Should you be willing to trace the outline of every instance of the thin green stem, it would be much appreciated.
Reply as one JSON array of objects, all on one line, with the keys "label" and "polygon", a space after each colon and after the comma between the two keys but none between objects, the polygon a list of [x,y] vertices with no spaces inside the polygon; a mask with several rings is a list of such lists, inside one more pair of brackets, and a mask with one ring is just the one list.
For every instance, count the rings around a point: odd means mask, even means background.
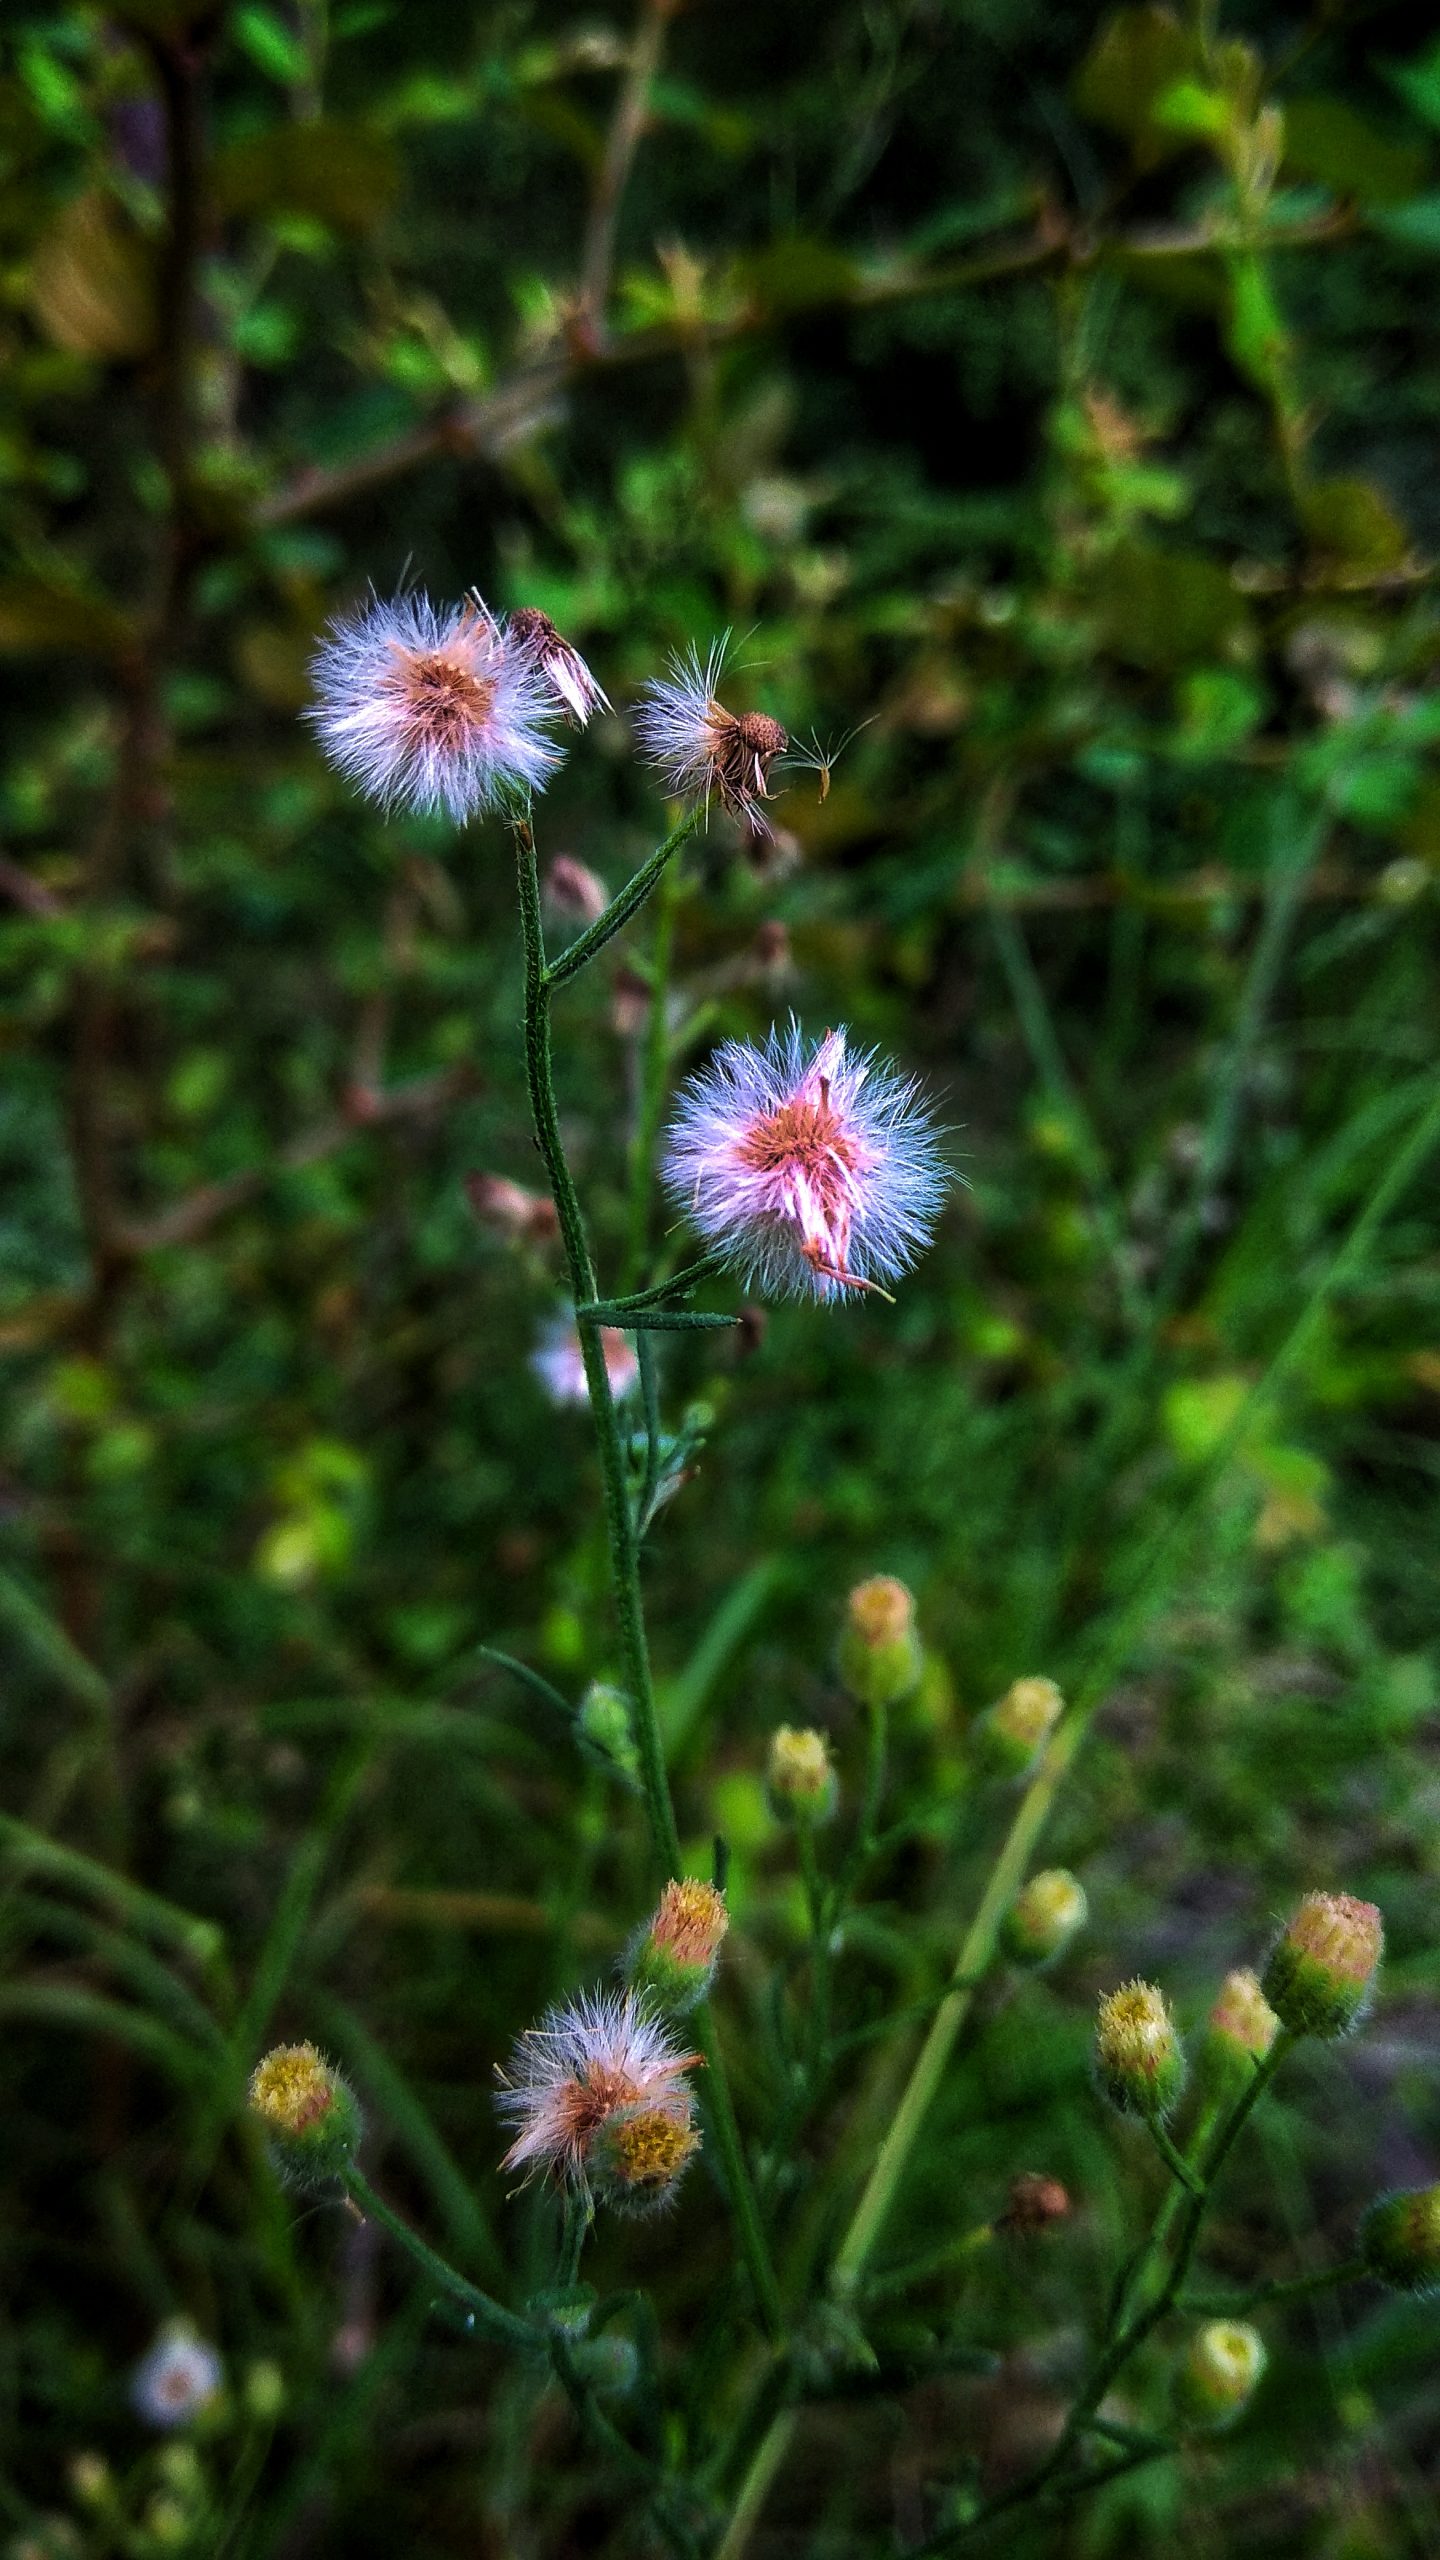
[{"label": "thin green stem", "polygon": [[692,808],[588,929],[543,969],[547,990],[562,986],[586,966],[643,906],[673,857],[696,829],[701,812]]},{"label": "thin green stem", "polygon": [[1295,2278],[1259,2284],[1243,2294],[1228,2299],[1202,2296],[1181,2297],[1176,2308],[1199,2317],[1240,2318],[1256,2308],[1297,2300],[1345,2284],[1365,2280],[1371,2275],[1364,2259],[1357,2257]]},{"label": "thin green stem", "polygon": [[532,2356],[546,2353],[546,2340],[530,2322],[511,2312],[464,2277],[386,2204],[356,2167],[350,2165],[343,2173],[343,2183],[349,2197],[364,2217],[381,2225],[433,2282],[470,2314],[475,2329],[500,2343]]},{"label": "thin green stem", "polygon": [[1200,2178],[1158,2119],[1152,2119],[1147,2126],[1154,2146],[1179,2186],[1193,2195],[1203,2191]]},{"label": "thin green stem", "polygon": [[657,884],[649,977],[649,1010],[638,1060],[639,1080],[631,1148],[627,1246],[623,1269],[624,1287],[632,1288],[644,1263],[648,1242],[655,1156],[665,1101],[670,1054],[668,1021],[670,977],[679,872],[667,866]]},{"label": "thin green stem", "polygon": [[[576,1313],[599,1463],[617,1632],[653,1846],[664,1878],[680,1876],[682,1857],[650,1668],[640,1584],[639,1551],[623,1441],[603,1354],[599,1321],[591,1314]],[[539,871],[533,833],[526,819],[514,822],[525,969],[525,1049],[527,1081],[536,1138],[552,1190],[576,1311],[592,1307],[596,1298],[595,1275],[580,1203],[566,1158],[554,1088],[550,1000],[557,974],[546,969]],[[707,2068],[700,2106],[716,2149],[762,2323],[773,2339],[782,2334],[783,2318],[776,2278],[760,2220],[713,2022],[703,2009],[695,2025],[696,2041]],[[668,857],[694,823],[693,815],[660,852]],[[659,856],[646,868],[659,878]],[[627,912],[642,903],[637,894]]]}]

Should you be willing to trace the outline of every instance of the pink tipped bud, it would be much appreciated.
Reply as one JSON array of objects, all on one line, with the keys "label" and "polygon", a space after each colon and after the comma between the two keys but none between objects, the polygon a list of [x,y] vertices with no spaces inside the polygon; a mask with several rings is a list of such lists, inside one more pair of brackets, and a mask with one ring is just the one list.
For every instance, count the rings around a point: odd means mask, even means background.
[{"label": "pink tipped bud", "polygon": [[1360,2232],[1360,2253],[1371,2274],[1393,2290],[1425,2295],[1440,2290],[1440,2184],[1428,2188],[1397,2192],[1376,2200],[1365,2213]]},{"label": "pink tipped bud", "polygon": [[609,902],[609,894],[605,884],[595,872],[570,856],[559,855],[549,864],[544,883],[545,897],[557,916],[582,927],[597,921]]},{"label": "pink tipped bud", "polygon": [[1213,2077],[1242,2086],[1250,2080],[1256,2065],[1268,2055],[1280,2025],[1253,1971],[1239,1969],[1229,1972],[1209,2013],[1204,2048],[1205,2069]]},{"label": "pink tipped bud", "polygon": [[875,1576],[855,1586],[848,1595],[845,1621],[838,1648],[837,1665],[843,1683],[854,1699],[876,1710],[896,1704],[917,1686],[925,1661],[914,1624],[914,1599],[905,1584],[889,1576]]},{"label": "pink tipped bud", "polygon": [[1068,2217],[1073,2209],[1070,2195],[1062,2183],[1044,2173],[1021,2173],[1012,2180],[1005,2209],[998,2218],[996,2227],[1023,2234],[1036,2232]]},{"label": "pink tipped bud", "polygon": [[1186,2080],[1184,2057],[1171,2014],[1160,1989],[1138,1979],[1100,2000],[1094,2050],[1096,2073],[1101,2090],[1119,2112],[1159,2122],[1173,2110]]},{"label": "pink tipped bud", "polygon": [[360,2110],[351,2088],[311,2043],[274,2047],[257,2066],[248,2085],[249,2110],[264,2128],[277,2166],[289,2181],[303,2187],[329,2184],[353,2159],[361,2133]]},{"label": "pink tipped bud", "polygon": [[1209,2322],[1195,2333],[1184,2351],[1174,2377],[1177,2414],[1186,2425],[1209,2431],[1232,2425],[1247,2406],[1267,2367],[1266,2351],[1258,2332],[1247,2323],[1222,2319]]},{"label": "pink tipped bud", "polygon": [[1027,1882],[1006,1917],[1003,1934],[1006,1949],[1014,1961],[1038,1968],[1058,1958],[1084,1925],[1088,1916],[1088,1899],[1079,1881],[1067,1870],[1058,1869],[1039,1872]]},{"label": "pink tipped bud", "polygon": [[816,1828],[832,1820],[838,1805],[838,1786],[825,1737],[816,1730],[779,1727],[772,1736],[767,1767],[767,1788],[772,1808],[780,1820],[799,1827]]},{"label": "pink tipped bud", "polygon": [[649,1021],[652,993],[649,982],[634,970],[621,966],[614,974],[611,989],[611,1023],[618,1038],[629,1040],[638,1037]]},{"label": "pink tipped bud", "polygon": [[1032,1675],[1015,1680],[1005,1694],[980,1717],[975,1728],[976,1739],[986,1759],[999,1775],[1019,1776],[1027,1773],[1064,1712],[1064,1697],[1054,1680]]},{"label": "pink tipped bud", "polygon": [[553,1200],[541,1194],[531,1192],[503,1176],[476,1171],[465,1177],[465,1191],[470,1206],[478,1221],[497,1235],[529,1244],[547,1244],[558,1235],[558,1217]]},{"label": "pink tipped bud", "polygon": [[723,1893],[700,1879],[673,1880],[666,1885],[657,1910],[632,1943],[623,1967],[628,1987],[664,2013],[678,2017],[695,2006],[710,1990],[729,1923]]},{"label": "pink tipped bud", "polygon": [[1377,1907],[1346,1894],[1312,1893],[1303,1900],[1275,1943],[1263,1977],[1263,1993],[1284,2027],[1292,2034],[1331,2039],[1347,2034],[1357,2023],[1368,2005],[1383,1949],[1383,1921]]}]

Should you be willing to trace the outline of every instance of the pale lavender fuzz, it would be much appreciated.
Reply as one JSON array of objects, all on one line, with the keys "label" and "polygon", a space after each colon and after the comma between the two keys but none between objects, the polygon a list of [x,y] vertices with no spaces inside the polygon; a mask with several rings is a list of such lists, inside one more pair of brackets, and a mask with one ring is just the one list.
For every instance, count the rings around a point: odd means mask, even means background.
[{"label": "pale lavender fuzz", "polygon": [[329,759],[345,777],[382,806],[445,814],[457,823],[543,786],[562,759],[546,724],[555,716],[555,697],[533,648],[511,637],[477,597],[441,611],[419,593],[369,604],[333,623],[311,666],[317,699],[308,714]]},{"label": "pale lavender fuzz", "polygon": [[765,1296],[810,1296],[823,1301],[877,1287],[908,1269],[929,1242],[951,1176],[920,1090],[871,1052],[851,1051],[843,1028],[811,1045],[793,1020],[786,1030],[774,1029],[762,1048],[732,1039],[682,1089],[661,1165],[666,1188],[714,1250]]}]

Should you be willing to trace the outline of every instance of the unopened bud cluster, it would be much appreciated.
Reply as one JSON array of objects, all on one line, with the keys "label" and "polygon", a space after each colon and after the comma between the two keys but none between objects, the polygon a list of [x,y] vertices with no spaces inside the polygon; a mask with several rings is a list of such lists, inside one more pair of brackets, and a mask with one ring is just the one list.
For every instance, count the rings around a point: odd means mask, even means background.
[{"label": "unopened bud cluster", "polygon": [[1038,1968],[1056,1959],[1069,1945],[1088,1919],[1088,1902],[1083,1888],[1073,1874],[1063,1869],[1041,1871],[1027,1882],[1007,1915],[1003,1929],[1004,1948],[1014,1961]]},{"label": "unopened bud cluster", "polygon": [[1293,2035],[1333,2039],[1352,2031],[1368,2006],[1383,1950],[1383,1923],[1377,1907],[1348,1895],[1317,1892],[1305,1897],[1275,1943],[1262,1978],[1263,1994],[1282,2025]]},{"label": "unopened bud cluster", "polygon": [[838,1647],[837,1667],[845,1687],[858,1702],[872,1709],[886,1709],[909,1695],[920,1679],[925,1659],[915,1627],[915,1603],[906,1585],[891,1576],[874,1576],[856,1585],[848,1595],[845,1620]]},{"label": "unopened bud cluster", "polygon": [[976,1722],[976,1742],[984,1758],[998,1774],[1015,1777],[1028,1772],[1065,1711],[1063,1694],[1053,1680],[1039,1676],[1020,1677]]},{"label": "unopened bud cluster", "polygon": [[767,1766],[767,1789],[772,1809],[781,1821],[803,1828],[816,1828],[832,1820],[838,1805],[838,1785],[826,1739],[818,1730],[782,1726],[772,1735]]},{"label": "unopened bud cluster", "polygon": [[1182,2048],[1168,2005],[1158,1987],[1137,1979],[1100,2000],[1094,2047],[1096,2076],[1103,2093],[1120,2112],[1158,2123],[1172,2111],[1184,2087],[1186,2072]]},{"label": "unopened bud cluster", "polygon": [[668,1882],[656,1911],[632,1942],[622,1965],[628,1987],[664,2013],[678,2017],[697,2005],[710,1989],[729,1922],[724,1897],[716,1887],[701,1880],[689,1879]]},{"label": "unopened bud cluster", "polygon": [[362,2133],[359,2106],[348,2084],[311,2043],[276,2047],[264,2056],[251,2077],[248,2095],[250,2111],[263,2127],[278,2168],[291,2183],[306,2188],[328,2185],[340,2176],[353,2159]]}]

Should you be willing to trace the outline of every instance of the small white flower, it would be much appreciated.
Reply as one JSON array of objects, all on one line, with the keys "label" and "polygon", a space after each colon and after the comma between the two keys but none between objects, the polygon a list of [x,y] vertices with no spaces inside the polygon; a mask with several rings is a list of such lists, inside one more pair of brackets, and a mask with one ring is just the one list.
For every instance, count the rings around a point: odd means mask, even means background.
[{"label": "small white flower", "polygon": [[[578,1328],[572,1315],[560,1314],[547,1324],[530,1362],[554,1403],[584,1405],[590,1398]],[[602,1327],[600,1333],[602,1355],[612,1394],[617,1402],[630,1394],[639,1381],[639,1364],[629,1336],[620,1328]]]},{"label": "small white flower", "polygon": [[561,759],[547,726],[555,705],[532,649],[511,639],[477,597],[441,611],[419,593],[372,603],[333,622],[312,666],[317,699],[308,715],[330,760],[343,775],[383,806],[444,813],[457,822],[543,786]]},{"label": "small white flower", "polygon": [[223,2366],[219,2355],[185,2320],[175,2320],[164,2327],[132,2376],[131,2397],[138,2414],[154,2427],[168,2429],[184,2425],[217,2396],[223,2384]]}]

